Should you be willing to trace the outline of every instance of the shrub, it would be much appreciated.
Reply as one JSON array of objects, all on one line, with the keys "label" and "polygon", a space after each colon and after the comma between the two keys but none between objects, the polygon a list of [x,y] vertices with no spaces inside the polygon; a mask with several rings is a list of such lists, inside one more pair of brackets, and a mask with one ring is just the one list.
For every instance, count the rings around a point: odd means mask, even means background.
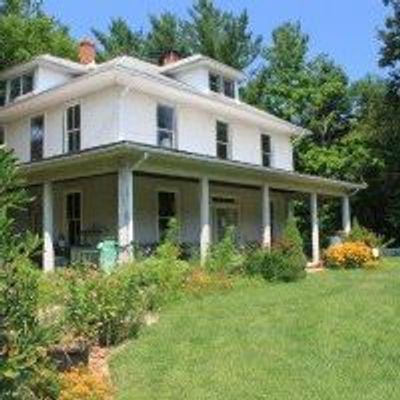
[{"label": "shrub", "polygon": [[328,248],[325,253],[324,257],[327,267],[332,268],[343,268],[347,269],[368,267],[373,261],[373,256],[371,248],[367,246],[364,242],[345,242],[345,243],[334,245]]},{"label": "shrub", "polygon": [[185,289],[188,293],[196,295],[200,295],[216,291],[226,290],[232,288],[232,281],[226,274],[222,273],[210,273],[202,268],[197,268],[191,272],[187,279],[185,283]]},{"label": "shrub", "polygon": [[267,249],[257,249],[249,253],[246,259],[244,266],[246,273],[250,275],[261,275],[265,280],[274,281],[283,281],[288,282],[297,280],[305,277],[306,258],[303,252],[303,243],[294,219],[290,219],[287,223],[282,236],[282,240],[275,245],[271,250]]},{"label": "shrub", "polygon": [[236,242],[235,237],[236,236],[234,226],[227,229],[222,240],[211,247],[206,265],[208,270],[211,272],[221,272],[223,271],[229,274],[234,273],[239,271],[243,265],[244,258],[239,249]]},{"label": "shrub", "polygon": [[359,224],[357,219],[354,219],[352,229],[350,233],[345,237],[344,242],[362,242],[371,248],[381,248],[384,244],[384,238],[378,235],[364,227]]},{"label": "shrub", "polygon": [[89,370],[85,368],[81,368],[77,369],[74,369],[62,375],[61,384],[62,389],[60,395],[59,400],[104,400],[111,399],[111,390],[108,384],[104,381],[104,377],[94,374]]},{"label": "shrub", "polygon": [[115,344],[135,335],[138,329],[142,311],[139,300],[138,286],[132,285],[131,271],[123,268],[110,274],[105,274],[101,272],[86,270],[71,271],[68,277],[69,292],[66,303],[66,327],[72,339],[83,338],[106,346]]},{"label": "shrub", "polygon": [[28,200],[26,194],[21,188],[23,184],[18,176],[15,159],[13,155],[0,146],[0,398],[5,400],[12,399],[56,399],[58,394],[58,386],[57,377],[52,368],[46,354],[46,346],[52,338],[52,332],[41,325],[39,320],[38,293],[38,273],[34,268],[30,259],[40,243],[37,238],[24,232],[15,232],[14,221],[9,215],[25,207]]}]

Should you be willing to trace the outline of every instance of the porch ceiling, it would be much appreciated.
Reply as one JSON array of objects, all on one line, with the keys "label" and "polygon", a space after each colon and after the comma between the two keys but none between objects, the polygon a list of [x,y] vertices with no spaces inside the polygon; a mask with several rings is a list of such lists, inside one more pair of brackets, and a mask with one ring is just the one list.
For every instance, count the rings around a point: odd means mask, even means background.
[{"label": "porch ceiling", "polygon": [[236,161],[224,160],[213,157],[127,141],[123,141],[111,144],[80,151],[79,153],[55,156],[36,162],[21,164],[19,168],[29,184],[36,184],[48,181],[57,181],[104,174],[114,172],[122,165],[130,164],[135,171],[144,172],[199,179],[206,176],[215,181],[254,185],[260,186],[265,183],[269,183],[272,189],[288,190],[299,192],[314,192],[327,195],[338,196],[367,188],[365,184],[358,184],[288,171],[260,166]]}]

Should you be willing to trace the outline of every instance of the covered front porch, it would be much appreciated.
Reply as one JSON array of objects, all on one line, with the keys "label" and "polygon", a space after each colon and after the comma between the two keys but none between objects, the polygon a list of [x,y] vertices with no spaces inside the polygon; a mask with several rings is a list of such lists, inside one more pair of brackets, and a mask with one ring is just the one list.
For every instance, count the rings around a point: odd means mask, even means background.
[{"label": "covered front porch", "polygon": [[124,142],[72,155],[60,157],[22,166],[32,193],[36,199],[29,212],[28,228],[43,234],[43,269],[51,272],[57,265],[78,261],[82,258],[95,261],[97,256],[97,246],[103,239],[114,239],[119,243],[121,263],[135,257],[135,249],[149,250],[161,240],[171,218],[177,218],[180,228],[180,240],[187,247],[199,250],[202,263],[212,243],[220,240],[228,226],[235,226],[239,243],[260,243],[267,248],[279,238],[285,223],[292,210],[291,201],[295,193],[306,193],[310,201],[312,248],[312,263],[317,264],[320,259],[320,231],[318,213],[319,196],[335,196],[342,200],[343,231],[348,232],[350,228],[350,205],[349,196],[361,186],[352,184],[238,163],[131,143]]}]

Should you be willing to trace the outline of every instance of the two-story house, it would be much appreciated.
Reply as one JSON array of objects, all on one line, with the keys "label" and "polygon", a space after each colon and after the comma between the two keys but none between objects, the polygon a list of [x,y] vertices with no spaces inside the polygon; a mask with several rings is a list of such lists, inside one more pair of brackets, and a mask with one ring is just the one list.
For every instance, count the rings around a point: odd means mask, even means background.
[{"label": "two-story house", "polygon": [[122,250],[121,259],[132,257],[132,244],[149,245],[159,242],[173,216],[179,220],[182,242],[199,246],[204,261],[211,242],[221,238],[227,226],[234,225],[242,242],[260,242],[267,246],[279,235],[290,211],[290,199],[294,193],[307,193],[310,197],[313,251],[313,262],[320,260],[318,209],[318,195],[341,197],[343,206],[343,230],[350,231],[349,196],[364,186],[356,184],[301,174],[293,170],[292,140],[305,132],[301,128],[241,102],[238,96],[238,86],[244,78],[243,73],[207,57],[196,55],[180,60],[173,53],[166,56],[159,66],[130,57],[119,57],[101,64],[95,64],[95,46],[87,40],[80,43],[80,63],[44,55],[0,73],[0,142],[13,149],[20,160],[19,166],[36,201],[19,221],[21,227],[43,232],[44,249],[43,262],[45,270],[53,270],[60,252],[92,251],[99,241],[107,237],[117,239]]}]

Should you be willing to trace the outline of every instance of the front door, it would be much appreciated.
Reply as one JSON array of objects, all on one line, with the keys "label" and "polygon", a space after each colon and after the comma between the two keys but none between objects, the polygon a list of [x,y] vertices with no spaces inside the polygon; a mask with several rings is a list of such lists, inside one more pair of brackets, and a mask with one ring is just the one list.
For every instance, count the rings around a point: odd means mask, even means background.
[{"label": "front door", "polygon": [[221,241],[227,232],[228,228],[233,227],[236,229],[236,233],[238,234],[237,229],[239,228],[238,224],[239,218],[238,208],[234,206],[227,206],[219,205],[214,207],[213,218],[213,229],[214,241],[217,242]]}]

